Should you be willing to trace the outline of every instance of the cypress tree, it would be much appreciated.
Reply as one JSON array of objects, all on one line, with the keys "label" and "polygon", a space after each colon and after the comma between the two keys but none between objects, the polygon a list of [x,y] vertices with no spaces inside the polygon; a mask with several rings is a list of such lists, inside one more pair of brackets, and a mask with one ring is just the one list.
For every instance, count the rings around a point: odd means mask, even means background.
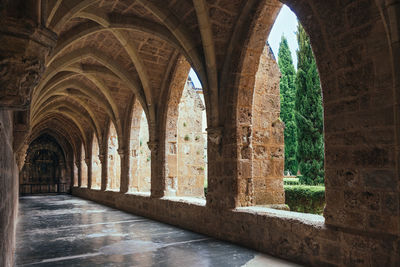
[{"label": "cypress tree", "polygon": [[300,180],[303,183],[311,185],[320,184],[324,182],[324,153],[323,130],[323,114],[321,90],[319,77],[313,53],[311,48],[310,41],[303,27],[299,23],[297,33],[296,33],[299,46],[297,53],[298,59],[298,68],[296,78],[295,116],[297,125],[297,138],[298,142],[297,151],[297,159],[302,177]]},{"label": "cypress tree", "polygon": [[280,87],[281,108],[280,117],[285,124],[284,136],[285,144],[285,170],[289,170],[291,174],[296,174],[298,169],[296,157],[297,143],[297,130],[294,111],[295,111],[295,82],[296,74],[287,40],[284,36],[282,36],[278,54],[278,64],[281,72]]}]

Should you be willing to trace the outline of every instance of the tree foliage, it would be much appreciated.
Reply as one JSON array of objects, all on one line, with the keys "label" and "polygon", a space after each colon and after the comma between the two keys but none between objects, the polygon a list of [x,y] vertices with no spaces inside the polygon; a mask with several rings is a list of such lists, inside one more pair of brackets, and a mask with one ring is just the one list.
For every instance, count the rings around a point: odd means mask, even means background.
[{"label": "tree foliage", "polygon": [[287,40],[284,36],[282,36],[279,49],[278,58],[278,64],[281,72],[280,87],[281,108],[280,117],[285,124],[284,136],[285,144],[285,170],[289,171],[293,174],[297,174],[298,166],[296,158],[297,142],[297,130],[295,116],[295,84],[296,74]]},{"label": "tree foliage", "polygon": [[324,182],[324,152],[323,129],[323,114],[321,90],[319,77],[313,53],[311,48],[310,41],[303,27],[299,23],[297,33],[296,33],[299,46],[297,53],[298,59],[298,68],[296,78],[295,116],[297,127],[297,160],[300,171],[302,175],[301,179],[301,183],[310,185],[321,184]]}]

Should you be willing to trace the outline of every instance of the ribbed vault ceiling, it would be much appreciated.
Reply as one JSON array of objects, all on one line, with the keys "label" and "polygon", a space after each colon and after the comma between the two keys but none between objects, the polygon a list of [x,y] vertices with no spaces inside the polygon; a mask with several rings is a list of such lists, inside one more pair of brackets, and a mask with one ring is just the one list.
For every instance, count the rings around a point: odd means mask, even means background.
[{"label": "ribbed vault ceiling", "polygon": [[[58,35],[57,45],[46,59],[46,70],[38,86],[34,89],[30,111],[31,140],[50,129],[53,134],[59,134],[76,149],[81,141],[86,144],[94,132],[100,142],[103,142],[104,128],[111,122],[115,125],[118,135],[122,135],[132,107],[136,100],[140,103],[147,117],[150,126],[155,125],[165,111],[165,97],[168,93],[170,78],[179,58],[185,58],[196,71],[202,83],[207,107],[209,125],[218,125],[219,116],[217,110],[221,79],[232,55],[232,45],[243,22],[243,16],[251,9],[257,7],[259,1],[229,0],[217,0],[213,1],[199,0],[170,0],[51,0],[41,1],[42,19],[47,27]],[[271,13],[274,17],[280,8],[280,3],[274,0],[271,4]]]}]

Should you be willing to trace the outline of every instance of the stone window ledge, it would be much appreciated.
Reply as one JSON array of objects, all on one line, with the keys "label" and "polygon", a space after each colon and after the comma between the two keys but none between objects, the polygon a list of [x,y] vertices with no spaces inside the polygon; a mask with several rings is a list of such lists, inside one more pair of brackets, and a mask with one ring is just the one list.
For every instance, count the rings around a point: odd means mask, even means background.
[{"label": "stone window ledge", "polygon": [[171,201],[184,203],[197,205],[200,206],[206,206],[206,199],[200,197],[196,197],[174,196],[167,196],[160,199],[162,200],[166,200]]},{"label": "stone window ledge", "polygon": [[119,189],[106,189],[105,192],[110,192],[119,193],[120,192]]},{"label": "stone window ledge", "polygon": [[264,216],[280,218],[285,220],[290,219],[296,220],[306,224],[313,225],[318,227],[320,226],[322,227],[325,223],[325,219],[323,216],[319,215],[289,211],[256,206],[250,207],[240,207],[233,210],[234,212],[238,212],[249,213],[257,215]]},{"label": "stone window ledge", "polygon": [[151,195],[151,193],[149,192],[128,192],[124,194],[129,195],[138,196],[145,197],[150,197]]}]

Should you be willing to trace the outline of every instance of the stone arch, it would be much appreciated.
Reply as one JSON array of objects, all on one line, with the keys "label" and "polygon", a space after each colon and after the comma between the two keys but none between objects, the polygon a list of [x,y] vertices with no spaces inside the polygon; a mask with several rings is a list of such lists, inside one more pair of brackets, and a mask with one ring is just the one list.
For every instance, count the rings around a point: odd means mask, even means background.
[{"label": "stone arch", "polygon": [[[282,5],[279,1],[248,1],[243,7],[243,11],[231,37],[221,75],[221,89],[220,115],[223,122],[222,127],[209,127],[208,132],[209,177],[208,182],[207,205],[230,208],[253,205],[254,187],[252,178],[252,161],[253,149],[251,144],[252,130],[252,110],[255,85],[255,79],[268,34]],[[225,168],[223,178],[220,173],[220,168]]]},{"label": "stone arch", "polygon": [[20,172],[20,194],[60,192],[69,192],[71,187],[71,171],[68,165],[66,152],[55,138],[48,134],[43,133],[32,141],[29,145],[26,151],[25,163]]},{"label": "stone arch", "polygon": [[[350,225],[348,217],[344,218],[343,212],[355,219],[364,216],[360,213],[354,214],[345,206],[344,193],[348,190],[354,190],[354,184],[345,182],[349,179],[362,184],[369,184],[368,194],[377,196],[383,191],[368,181],[369,173],[378,171],[384,166],[392,168],[396,154],[389,148],[396,143],[393,125],[396,118],[396,111],[392,83],[385,83],[393,74],[384,62],[392,57],[383,18],[373,2],[369,2],[367,10],[359,9],[360,0],[350,3],[307,1],[284,1],[296,14],[309,35],[318,67],[323,95],[324,117],[326,206],[324,214],[326,224],[354,228],[361,230],[369,227],[367,221]],[[232,76],[234,96],[232,95],[234,110],[225,112],[234,116],[226,121],[224,130],[226,136],[237,136],[237,153],[232,155],[237,158],[231,162],[237,165],[237,177],[231,182],[237,192],[226,198],[227,206],[242,206],[253,205],[250,192],[254,189],[248,185],[249,177],[253,177],[251,163],[242,155],[248,153],[251,148],[245,137],[253,137],[248,127],[241,127],[241,122],[249,125],[252,119],[251,104],[257,68],[274,16],[265,13],[266,5],[264,1],[259,4],[257,13],[250,25],[248,34],[243,41],[239,43],[242,47],[238,62],[232,65],[238,66],[239,71]],[[388,140],[384,142],[379,138],[375,140],[370,139],[378,133],[387,133]],[[397,179],[395,173],[390,173],[386,179],[393,181]],[[362,202],[362,192],[354,198]],[[338,15],[328,20],[332,11]],[[358,19],[357,11],[362,13],[362,19]],[[361,156],[366,160],[358,160]],[[229,109],[229,101],[226,106]],[[234,129],[230,128],[233,123]]]},{"label": "stone arch", "polygon": [[[144,96],[143,89],[139,81],[130,75],[128,71],[122,68],[119,63],[94,47],[86,47],[75,50],[71,53],[58,58],[47,68],[44,77],[34,91],[32,97],[33,106],[46,90],[46,85],[52,82],[50,80],[60,72],[83,59],[93,59],[106,68],[123,82],[139,99],[146,113],[150,118],[146,100]],[[85,75],[88,79],[101,89],[99,82],[96,82],[92,75]],[[101,90],[104,95],[108,98],[109,90]],[[84,71],[80,71],[81,74]]]},{"label": "stone arch", "polygon": [[[60,145],[61,149],[64,153],[65,158],[67,175],[71,178],[71,188],[73,185],[73,183],[78,181],[77,174],[77,169],[75,170],[76,167],[75,162],[77,150],[76,149],[76,140],[71,136],[69,132],[63,131],[58,130],[60,129],[50,129],[36,128],[32,129],[30,138],[28,140],[27,144],[32,142],[34,140],[43,135],[48,135],[55,139],[58,144]],[[22,152],[26,155],[26,151],[28,147],[26,144],[26,150]]]}]

